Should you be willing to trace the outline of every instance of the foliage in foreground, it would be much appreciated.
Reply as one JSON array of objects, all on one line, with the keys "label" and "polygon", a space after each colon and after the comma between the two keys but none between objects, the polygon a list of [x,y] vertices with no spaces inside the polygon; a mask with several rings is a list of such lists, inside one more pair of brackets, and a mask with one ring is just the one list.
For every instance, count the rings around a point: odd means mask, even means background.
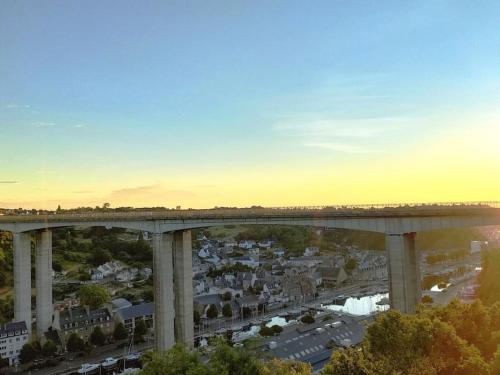
[{"label": "foliage in foreground", "polygon": [[142,375],[311,375],[311,370],[310,366],[304,363],[293,361],[284,361],[276,359],[268,361],[263,361],[256,356],[254,352],[244,347],[240,348],[234,348],[223,342],[219,342],[214,350],[209,356],[208,360],[205,364],[196,352],[190,352],[184,347],[180,345],[176,345],[170,350],[162,354],[153,353],[146,360],[146,367],[139,373]]}]

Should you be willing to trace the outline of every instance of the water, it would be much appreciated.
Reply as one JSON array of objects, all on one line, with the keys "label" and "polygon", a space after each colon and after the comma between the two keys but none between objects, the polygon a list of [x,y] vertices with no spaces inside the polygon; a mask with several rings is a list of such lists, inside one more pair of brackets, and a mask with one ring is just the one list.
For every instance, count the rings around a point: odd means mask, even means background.
[{"label": "water", "polygon": [[288,325],[296,322],[296,320],[288,320],[288,322],[285,318],[278,316],[276,316],[272,318],[271,321],[266,324],[267,327],[272,327],[273,325],[277,325],[281,327],[284,327]]},{"label": "water", "polygon": [[366,296],[358,298],[351,297],[347,299],[344,305],[322,305],[322,307],[326,308],[333,311],[339,311],[348,313],[354,315],[368,315],[377,312],[385,311],[389,309],[389,304],[380,305],[376,304],[385,298],[388,300],[389,296],[388,292],[383,294],[378,294],[370,296]]}]

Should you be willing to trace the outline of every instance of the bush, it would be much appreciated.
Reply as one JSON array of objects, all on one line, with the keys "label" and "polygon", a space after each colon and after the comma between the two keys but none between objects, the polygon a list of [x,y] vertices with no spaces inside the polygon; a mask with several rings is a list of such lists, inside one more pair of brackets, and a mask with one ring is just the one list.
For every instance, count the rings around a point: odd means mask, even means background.
[{"label": "bush", "polygon": [[273,330],[269,327],[268,327],[264,324],[262,324],[260,328],[259,334],[264,337],[271,336],[275,335],[274,334]]},{"label": "bush", "polygon": [[284,329],[280,326],[278,325],[274,325],[271,327],[271,331],[272,330],[274,335],[279,335],[283,330]]},{"label": "bush", "polygon": [[90,336],[90,343],[93,345],[98,346],[102,346],[104,345],[106,341],[106,337],[100,326],[96,326],[92,332]]},{"label": "bush", "polygon": [[69,337],[66,344],[67,348],[68,351],[74,353],[83,351],[85,348],[85,344],[83,340],[75,333],[72,333]]},{"label": "bush", "polygon": [[46,357],[50,357],[54,356],[57,352],[57,347],[55,343],[51,340],[47,340],[43,346],[42,349],[42,354]]},{"label": "bush", "polygon": [[218,317],[218,311],[217,307],[213,304],[211,304],[208,309],[206,314],[208,319],[213,319]]},{"label": "bush", "polygon": [[315,320],[313,316],[309,314],[302,316],[301,321],[303,323],[307,324],[311,324],[315,322]]},{"label": "bush", "polygon": [[432,304],[434,301],[432,297],[427,295],[425,295],[421,298],[421,302],[425,304]]},{"label": "bush", "polygon": [[118,341],[121,340],[128,338],[129,333],[123,324],[124,323],[118,323],[115,327],[113,334],[113,338]]}]

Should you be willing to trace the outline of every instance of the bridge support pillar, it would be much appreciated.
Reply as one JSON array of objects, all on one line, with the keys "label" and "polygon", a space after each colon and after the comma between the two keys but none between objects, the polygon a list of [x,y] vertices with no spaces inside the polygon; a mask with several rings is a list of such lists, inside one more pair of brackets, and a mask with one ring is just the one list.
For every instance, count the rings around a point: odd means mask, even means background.
[{"label": "bridge support pillar", "polygon": [[193,304],[193,281],[192,258],[192,242],[190,229],[183,231],[176,231],[174,235],[174,279],[175,301],[175,333],[176,341],[183,343],[189,347],[194,347],[194,341]]},{"label": "bridge support pillar", "polygon": [[48,331],[52,324],[53,309],[52,290],[52,232],[49,230],[45,230],[37,233],[36,252],[36,330],[38,339],[44,342],[44,333]]},{"label": "bridge support pillar", "polygon": [[32,321],[31,308],[31,237],[30,233],[13,233],[14,271],[14,317],[15,321],[22,321],[26,322],[27,329],[31,335],[31,325]]},{"label": "bridge support pillar", "polygon": [[386,247],[388,258],[390,293],[390,300],[391,308],[395,309],[403,313],[410,314],[415,313],[417,304],[420,303],[421,295],[421,285],[419,265],[419,259],[415,245],[415,233],[408,233],[404,234],[386,234]]},{"label": "bridge support pillar", "polygon": [[173,234],[169,233],[155,233],[153,236],[153,259],[154,293],[155,315],[155,348],[157,352],[162,352],[171,348],[175,344],[174,333],[174,296],[173,273]]}]

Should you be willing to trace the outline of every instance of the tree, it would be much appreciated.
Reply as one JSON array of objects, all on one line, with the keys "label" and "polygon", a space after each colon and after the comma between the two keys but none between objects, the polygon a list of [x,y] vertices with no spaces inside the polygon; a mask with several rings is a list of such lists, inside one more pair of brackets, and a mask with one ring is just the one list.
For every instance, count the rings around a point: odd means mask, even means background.
[{"label": "tree", "polygon": [[230,301],[232,299],[232,295],[231,292],[228,291],[224,293],[223,296],[223,300],[226,301]]},{"label": "tree", "polygon": [[177,343],[175,346],[165,353],[153,353],[144,359],[145,363],[144,369],[140,371],[139,375],[208,375],[209,373],[207,366],[203,364],[200,358],[196,352],[190,352],[183,346]]},{"label": "tree", "polygon": [[28,363],[32,361],[36,358],[39,353],[35,346],[33,342],[29,342],[25,344],[24,344],[20,352],[19,359],[22,364],[24,364]]},{"label": "tree", "polygon": [[312,375],[312,370],[311,366],[307,363],[296,361],[276,359],[272,359],[264,364],[260,371],[260,375]]},{"label": "tree", "polygon": [[222,313],[224,317],[229,318],[231,318],[233,314],[231,305],[230,303],[226,303],[223,307],[222,309]]},{"label": "tree", "polygon": [[273,325],[271,328],[273,332],[274,335],[279,335],[283,330],[283,328],[281,326],[277,325]]},{"label": "tree", "polygon": [[102,287],[98,285],[82,285],[79,290],[78,294],[80,301],[81,305],[88,306],[92,309],[96,309],[102,306],[104,303],[109,302],[110,298],[107,290]]},{"label": "tree", "polygon": [[99,346],[103,346],[106,342],[106,336],[102,330],[100,326],[96,326],[93,330],[90,336],[90,342],[92,345]]},{"label": "tree", "polygon": [[303,323],[307,324],[311,324],[315,322],[315,320],[313,316],[309,314],[302,316],[301,321]]},{"label": "tree", "polygon": [[353,258],[349,258],[346,263],[345,266],[346,270],[348,271],[352,271],[356,268],[357,264],[356,260]]},{"label": "tree", "polygon": [[147,328],[146,324],[143,319],[139,319],[136,323],[134,331],[134,336],[141,338],[147,333]]},{"label": "tree", "polygon": [[128,338],[129,334],[129,333],[123,324],[123,323],[119,322],[115,327],[113,334],[113,338],[118,341],[121,340]]},{"label": "tree", "polygon": [[271,336],[275,335],[274,334],[273,330],[269,327],[264,324],[263,323],[260,327],[259,334],[264,337]]},{"label": "tree", "polygon": [[215,304],[210,304],[210,305],[206,313],[208,319],[213,319],[218,317],[218,310]]},{"label": "tree", "polygon": [[198,310],[194,309],[193,316],[193,320],[195,325],[199,325],[201,321],[200,312],[199,314]]},{"label": "tree", "polygon": [[85,344],[82,338],[75,333],[71,333],[69,337],[68,338],[66,345],[68,351],[71,352],[80,352],[84,350],[85,348]]},{"label": "tree", "polygon": [[51,340],[47,340],[42,347],[42,354],[46,357],[50,357],[54,356],[57,352],[57,347],[55,343]]},{"label": "tree", "polygon": [[427,295],[423,295],[425,296],[422,296],[421,301],[423,304],[432,304],[434,301],[432,297]]},{"label": "tree", "polygon": [[363,351],[359,351],[353,348],[346,349],[334,352],[330,361],[322,370],[321,375],[367,375],[384,374],[384,372],[375,372],[373,368],[373,363],[365,358]]},{"label": "tree", "polygon": [[112,256],[110,252],[108,250],[104,250],[100,248],[95,248],[92,253],[89,259],[89,261],[92,265],[97,267],[98,266],[108,262],[112,260]]},{"label": "tree", "polygon": [[237,375],[252,375],[259,374],[260,368],[260,361],[256,358],[254,353],[245,347],[234,348],[221,341],[216,345],[215,350],[210,354],[209,363],[210,369],[212,374]]}]

